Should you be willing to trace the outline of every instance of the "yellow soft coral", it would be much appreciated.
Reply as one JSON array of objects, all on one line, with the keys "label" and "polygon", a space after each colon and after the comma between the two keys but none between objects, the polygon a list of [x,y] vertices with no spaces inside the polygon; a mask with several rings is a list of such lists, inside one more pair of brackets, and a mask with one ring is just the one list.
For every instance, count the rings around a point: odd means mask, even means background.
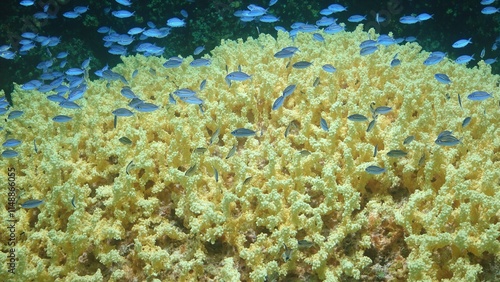
[{"label": "yellow soft coral", "polygon": [[[211,66],[195,68],[189,66],[190,56],[179,68],[165,69],[162,58],[137,56],[123,57],[123,62],[112,70],[128,79],[130,88],[143,100],[161,106],[157,111],[118,119],[114,129],[112,111],[129,103],[120,93],[123,81],[90,80],[80,110],[63,109],[36,91],[22,91],[18,85],[12,95],[15,109],[24,110],[24,116],[3,123],[4,132],[25,142],[17,149],[19,157],[0,160],[0,167],[16,167],[16,185],[23,191],[19,201],[45,198],[45,203],[37,209],[20,209],[15,213],[18,229],[24,231],[16,246],[18,256],[17,275],[25,280],[41,277],[53,279],[94,279],[226,280],[237,279],[262,281],[266,278],[318,278],[333,281],[379,277],[416,280],[428,279],[479,280],[486,258],[499,253],[500,180],[499,151],[500,145],[497,79],[483,62],[472,70],[447,60],[435,66],[426,66],[422,63],[428,54],[415,43],[382,47],[370,56],[359,56],[359,42],[377,35],[363,32],[361,26],[353,32],[325,35],[325,43],[313,41],[310,34],[300,34],[293,40],[280,31],[277,38],[262,33],[257,39],[224,41],[212,51]],[[205,78],[207,87],[196,95],[204,100],[203,109],[180,101],[169,103],[169,93],[180,88],[196,89]],[[370,116],[371,102],[392,107],[394,111],[379,117],[373,130],[366,132],[368,122],[349,122],[346,117],[355,113]],[[463,140],[454,147],[440,147],[433,142],[442,130],[451,130]],[[253,79],[233,82],[230,88],[225,81],[226,70],[235,71],[239,67]],[[278,111],[271,110],[273,103],[291,83],[298,87]],[[469,101],[465,97],[476,89],[493,93],[495,97],[482,102]],[[274,53],[287,46],[296,46],[300,49],[291,60],[274,58]],[[229,132],[242,127],[257,131],[256,137],[236,138]],[[388,169],[382,175],[371,175],[364,170],[370,164]],[[449,85],[440,84],[433,76],[438,72],[447,74],[453,82]],[[69,123],[55,123],[50,119],[59,113],[74,117]],[[385,153],[396,149],[408,151],[406,158],[389,158]],[[297,61],[312,61],[313,65],[303,70],[290,67]],[[402,64],[391,68],[390,61],[397,52]],[[335,65],[336,73],[322,71],[323,64]],[[298,240],[310,241],[314,246],[303,248],[298,245]],[[472,116],[472,122],[465,128],[461,127],[462,119]],[[329,124],[328,133],[320,127],[320,117]],[[297,125],[286,138],[285,131],[292,121]],[[124,136],[131,140],[133,145],[123,145],[118,139]],[[402,142],[410,134],[416,140],[406,146]],[[210,146],[210,138],[218,128],[221,133]],[[1,264],[1,277],[8,276],[6,264]],[[236,155],[226,158],[233,145],[237,146]],[[3,209],[0,215],[4,222],[10,215]],[[194,164],[197,168],[191,176],[185,174]],[[463,109],[458,105],[457,94],[462,96]],[[33,151],[33,139],[37,142],[38,154]],[[214,167],[219,173],[218,183],[214,176]],[[0,172],[3,180],[7,178],[5,169]],[[379,155],[372,157],[375,144]],[[2,243],[8,240],[2,231]],[[0,199],[5,207],[6,196]]]}]

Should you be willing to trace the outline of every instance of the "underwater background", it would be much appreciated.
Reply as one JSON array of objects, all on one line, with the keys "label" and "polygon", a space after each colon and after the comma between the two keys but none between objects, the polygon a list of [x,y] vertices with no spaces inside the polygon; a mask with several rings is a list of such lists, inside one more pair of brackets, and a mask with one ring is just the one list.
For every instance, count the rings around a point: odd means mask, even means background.
[{"label": "underwater background", "polygon": [[[0,13],[0,44],[12,45],[14,52],[20,48],[21,33],[26,32],[61,37],[60,44],[49,49],[54,55],[64,50],[70,54],[67,58],[68,65],[77,65],[87,58],[91,58],[91,70],[100,69],[107,64],[113,66],[120,62],[119,56],[109,54],[103,46],[102,34],[96,32],[99,27],[108,26],[119,33],[124,33],[131,28],[137,26],[144,27],[149,20],[159,26],[164,26],[166,20],[172,17],[182,17],[179,11],[184,10],[190,15],[186,20],[186,27],[172,31],[166,38],[152,40],[159,46],[166,47],[162,56],[166,58],[177,55],[188,56],[199,46],[205,46],[205,53],[219,44],[221,39],[235,39],[256,36],[258,32],[276,34],[274,26],[279,25],[289,29],[293,22],[313,23],[320,18],[319,11],[334,2],[328,1],[279,1],[268,10],[280,18],[277,23],[242,23],[233,13],[253,3],[264,7],[269,3],[248,1],[226,0],[202,1],[164,1],[160,0],[142,1],[133,1],[132,10],[136,12],[134,17],[126,19],[116,19],[105,9],[121,7],[116,1],[80,1],[64,0],[34,1],[33,6],[22,7],[17,0],[7,0],[2,2]],[[367,15],[364,29],[375,28],[377,33],[392,33],[395,38],[400,37],[415,36],[424,50],[445,52],[453,59],[463,54],[475,54],[476,61],[470,62],[469,67],[475,65],[483,48],[487,49],[485,58],[496,58],[499,51],[491,49],[500,35],[500,14],[486,15],[482,14],[480,0],[472,0],[456,2],[443,0],[424,1],[398,0],[376,1],[341,1],[335,2],[348,7],[348,11],[333,15],[346,25],[346,30],[353,30],[357,24],[348,22],[347,18],[354,14]],[[0,88],[9,94],[13,88],[12,81],[21,84],[37,77],[42,71],[35,68],[38,63],[49,58],[44,48],[35,48],[24,55],[18,55],[12,60],[1,60],[0,77]],[[410,25],[401,24],[398,19],[404,15],[418,14],[424,12],[434,15],[431,21]],[[88,6],[90,10],[76,19],[69,19],[62,16],[64,12],[73,10],[75,6]],[[455,49],[450,46],[459,38],[472,38],[473,43],[463,49]],[[32,14],[42,11],[48,4],[48,13],[54,19],[36,19]],[[376,12],[388,19],[379,25],[375,21]],[[500,70],[496,62],[492,66],[492,72],[497,74]],[[129,54],[135,53],[129,49]]]}]

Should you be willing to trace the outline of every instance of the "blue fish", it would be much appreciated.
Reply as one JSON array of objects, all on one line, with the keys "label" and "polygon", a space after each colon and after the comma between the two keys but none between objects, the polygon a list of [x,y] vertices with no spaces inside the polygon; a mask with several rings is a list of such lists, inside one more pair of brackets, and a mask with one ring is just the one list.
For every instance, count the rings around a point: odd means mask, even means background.
[{"label": "blue fish", "polygon": [[189,104],[193,104],[200,105],[203,103],[203,100],[195,96],[189,96],[191,97],[187,97],[181,98],[181,100]]},{"label": "blue fish", "polygon": [[53,116],[52,120],[59,123],[63,123],[68,122],[72,120],[72,117],[71,117],[64,115],[58,115],[54,117]]},{"label": "blue fish", "polygon": [[459,139],[452,135],[452,132],[446,130],[440,133],[435,141],[436,144],[440,146],[453,146],[458,144],[461,143],[461,139]]},{"label": "blue fish", "polygon": [[68,69],[65,73],[65,74],[75,76],[80,75],[84,73],[84,70],[77,68],[72,68]]},{"label": "blue fish", "polygon": [[374,111],[375,114],[386,114],[392,111],[392,108],[387,106],[382,106],[375,108]]},{"label": "blue fish", "polygon": [[180,66],[182,64],[183,60],[182,58],[176,57],[172,57],[162,65],[166,68],[176,68]]},{"label": "blue fish", "polygon": [[329,127],[326,121],[327,120],[325,120],[322,118],[320,118],[320,125],[323,130],[328,132],[329,131]]},{"label": "blue fish", "polygon": [[369,166],[364,170],[370,174],[377,175],[382,173],[386,171],[386,169],[381,167],[372,165],[373,166]]},{"label": "blue fish", "polygon": [[448,84],[452,82],[451,81],[449,77],[445,74],[441,73],[436,73],[435,76],[436,80],[444,84]]},{"label": "blue fish", "polygon": [[129,87],[125,86],[121,89],[121,92],[122,96],[123,96],[128,99],[138,98],[137,97],[135,94]]},{"label": "blue fish", "polygon": [[471,117],[467,117],[463,120],[462,124],[462,128],[467,126],[471,121]]},{"label": "blue fish", "polygon": [[23,115],[24,113],[24,112],[19,110],[15,110],[15,111],[10,112],[7,118],[7,119],[11,120],[19,117]]},{"label": "blue fish", "polygon": [[454,61],[458,64],[466,64],[472,60],[474,60],[473,56],[475,55],[462,55],[460,56]]},{"label": "blue fish", "polygon": [[311,64],[312,66],[312,62],[304,61],[300,61],[295,63],[291,66],[294,68],[299,69],[304,69],[310,66]]},{"label": "blue fish", "polygon": [[320,42],[324,42],[324,39],[322,35],[318,33],[314,33],[313,35],[313,39],[314,39]]},{"label": "blue fish", "polygon": [[252,78],[251,77],[251,76],[243,72],[239,71],[229,73],[226,77],[226,80],[235,81],[245,81]]},{"label": "blue fish", "polygon": [[219,178],[219,174],[217,169],[214,167],[213,166],[214,173],[214,177],[216,182],[218,182]]},{"label": "blue fish", "polygon": [[208,59],[201,58],[199,59],[193,60],[189,65],[193,67],[198,67],[207,66],[211,65],[211,61]]},{"label": "blue fish", "polygon": [[196,92],[190,89],[186,88],[183,88],[176,90],[172,93],[181,98],[185,98],[195,96],[196,94]]},{"label": "blue fish", "polygon": [[23,142],[22,141],[15,139],[9,139],[5,141],[2,145],[4,147],[14,147],[19,145]]},{"label": "blue fish", "polygon": [[283,104],[285,97],[285,96],[281,95],[283,96],[280,96],[276,99],[274,103],[273,102],[272,110],[276,110],[280,108]]},{"label": "blue fish", "polygon": [[129,117],[135,114],[129,110],[125,108],[119,108],[115,110],[112,113],[116,116],[127,117]]},{"label": "blue fish", "polygon": [[125,6],[130,6],[131,4],[132,3],[128,0],[115,0],[117,3]]},{"label": "blue fish", "polygon": [[283,97],[287,97],[291,95],[294,91],[296,89],[296,85],[294,84],[287,86],[283,92],[282,95]]},{"label": "blue fish", "polygon": [[455,48],[462,48],[469,44],[470,43],[472,43],[471,38],[467,39],[463,39],[459,40],[452,44],[452,47]]},{"label": "blue fish", "polygon": [[10,150],[6,150],[1,153],[2,157],[7,158],[12,158],[18,156],[18,152],[8,149]]},{"label": "blue fish", "polygon": [[368,120],[369,119],[365,116],[360,114],[354,114],[349,116],[348,115],[348,120],[356,122],[363,122]]},{"label": "blue fish", "polygon": [[133,107],[136,110],[140,112],[152,112],[158,109],[159,108],[158,106],[151,103],[141,102],[143,103],[139,103]]},{"label": "blue fish", "polygon": [[475,91],[467,96],[468,99],[474,101],[482,101],[492,97],[492,95],[484,91]]},{"label": "blue fish", "polygon": [[336,68],[330,64],[326,64],[322,66],[322,69],[327,72],[332,73],[334,73],[336,70]]},{"label": "blue fish", "polygon": [[275,59],[276,58],[289,58],[293,56],[294,54],[294,52],[287,50],[281,50],[274,54]]},{"label": "blue fish", "polygon": [[186,25],[183,19],[180,19],[175,17],[167,20],[167,25],[170,27],[182,27]]},{"label": "blue fish", "polygon": [[406,138],[405,139],[403,142],[404,145],[410,144],[415,138],[413,135],[411,135]]},{"label": "blue fish", "polygon": [[378,47],[376,46],[369,46],[362,48],[360,51],[360,55],[363,56],[369,55],[374,53],[374,52],[378,50]]},{"label": "blue fish", "polygon": [[199,88],[201,92],[203,89],[204,91],[204,89],[206,85],[207,80],[205,78],[200,84]]},{"label": "blue fish", "polygon": [[236,137],[250,137],[255,135],[257,133],[254,131],[249,129],[243,128],[239,128],[231,132],[232,135]]},{"label": "blue fish", "polygon": [[44,200],[40,200],[32,199],[34,200],[29,200],[21,204],[21,207],[27,209],[31,208],[35,208],[39,206],[44,203]]},{"label": "blue fish", "polygon": [[198,55],[204,51],[205,50],[205,46],[200,46],[196,47],[193,53],[194,55]]},{"label": "blue fish", "polygon": [[120,10],[116,11],[113,11],[112,14],[114,17],[119,18],[128,18],[134,15],[135,12],[131,12],[126,10]]}]

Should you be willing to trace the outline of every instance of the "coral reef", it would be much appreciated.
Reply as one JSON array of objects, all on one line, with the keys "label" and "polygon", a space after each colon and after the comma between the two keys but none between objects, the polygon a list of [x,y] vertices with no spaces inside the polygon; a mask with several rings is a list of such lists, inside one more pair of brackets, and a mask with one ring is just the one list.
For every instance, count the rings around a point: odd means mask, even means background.
[{"label": "coral reef", "polygon": [[[438,65],[426,66],[422,63],[428,55],[417,43],[384,47],[370,56],[359,56],[359,44],[365,39],[378,37],[373,31],[363,33],[361,24],[355,31],[325,36],[325,43],[314,41],[311,34],[299,34],[294,41],[281,31],[277,38],[264,34],[255,39],[224,41],[211,52],[211,66],[195,68],[189,66],[190,56],[179,68],[165,69],[163,58],[136,56],[122,57],[123,62],[112,70],[128,79],[130,88],[142,99],[161,107],[152,113],[136,112],[133,117],[119,117],[114,129],[112,111],[129,103],[119,92],[125,84],[119,80],[108,82],[102,79],[88,82],[88,90],[78,110],[63,109],[36,91],[24,91],[16,84],[12,98],[16,109],[25,111],[24,116],[1,123],[6,133],[25,142],[17,148],[19,157],[0,160],[0,167],[14,167],[17,171],[17,185],[22,191],[19,202],[31,199],[44,199],[45,203],[34,209],[18,209],[17,229],[24,232],[17,243],[18,257],[17,275],[24,280],[32,279],[165,281],[196,280],[232,281],[247,280],[257,281],[302,279],[335,281],[358,280],[429,280],[472,281],[494,276],[499,267],[500,237],[500,144],[497,76],[490,74],[491,68],[483,63],[471,70],[446,59]],[[373,130],[367,132],[368,122],[351,122],[346,117],[356,113],[369,116],[371,102],[392,107],[392,112],[379,116]],[[204,102],[203,111],[196,105],[169,102],[169,94],[179,88],[192,88]],[[442,130],[451,130],[462,139],[457,146],[441,147],[433,142]],[[251,76],[251,80],[225,83],[226,70],[235,71],[239,67]],[[290,83],[298,86],[278,110],[271,110],[273,103]],[[300,49],[291,60],[274,58],[273,54],[287,46],[296,46]],[[466,95],[478,90],[494,93],[494,97],[482,102],[466,100]],[[243,127],[257,131],[257,136],[236,139],[230,132]],[[364,170],[369,164],[387,168],[384,174],[372,175]],[[434,79],[434,73],[446,73],[453,82],[447,86]],[[406,150],[409,154],[402,158],[390,158],[386,153],[396,149]],[[51,118],[59,114],[73,116],[69,123],[54,123]],[[304,69],[292,68],[296,61],[311,61],[313,65]],[[323,64],[331,64],[338,70],[331,74],[322,69]],[[391,67],[390,62],[397,52],[401,66]],[[132,141],[131,145],[121,144],[118,139],[125,136]],[[329,124],[329,132],[320,127],[321,117]],[[285,138],[285,130],[293,120],[296,125]],[[472,117],[471,123],[462,129],[462,119]],[[407,145],[402,143],[409,134],[416,139]],[[7,275],[6,264],[1,264],[0,275]],[[3,208],[0,216],[4,222],[9,215]],[[205,78],[207,87],[198,92],[199,85]],[[237,153],[226,158],[234,144]],[[7,170],[0,170],[0,178],[6,179]],[[463,109],[456,100],[459,93],[462,98]],[[375,144],[378,148],[378,156],[372,157]],[[4,262],[7,255],[3,249],[0,256]],[[6,234],[0,234],[2,242],[7,242]],[[209,142],[218,128],[221,133]],[[214,176],[214,168],[219,172],[218,182]],[[5,207],[7,199],[1,196],[0,201]],[[38,152],[33,151],[33,140],[37,144]],[[196,171],[186,173],[195,164]]]}]

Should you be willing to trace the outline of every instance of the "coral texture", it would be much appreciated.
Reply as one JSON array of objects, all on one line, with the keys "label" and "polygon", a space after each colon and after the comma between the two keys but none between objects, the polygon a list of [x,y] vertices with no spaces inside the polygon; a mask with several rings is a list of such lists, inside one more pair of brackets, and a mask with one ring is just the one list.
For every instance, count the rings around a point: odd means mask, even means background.
[{"label": "coral texture", "polygon": [[[16,167],[17,186],[22,190],[19,200],[44,199],[45,203],[34,209],[18,209],[17,229],[25,232],[18,240],[18,274],[22,279],[111,280],[133,279],[238,281],[292,278],[335,281],[348,279],[427,280],[474,281],[497,270],[500,250],[500,113],[498,101],[498,76],[490,75],[490,67],[482,63],[472,70],[446,59],[437,65],[426,66],[422,63],[429,55],[415,43],[382,47],[372,55],[361,56],[359,45],[363,40],[378,37],[373,31],[365,33],[360,25],[356,31],[324,36],[325,42],[314,41],[311,34],[299,34],[294,41],[281,31],[276,38],[263,33],[256,39],[224,41],[211,52],[211,66],[189,67],[190,57],[178,68],[163,68],[163,58],[138,56],[122,57],[123,62],[112,70],[128,79],[130,88],[142,99],[161,107],[152,113],[137,112],[131,117],[119,117],[114,129],[112,110],[127,106],[128,100],[120,94],[124,81],[89,80],[87,95],[77,102],[83,108],[75,110],[61,108],[36,91],[22,91],[18,85],[13,95],[14,109],[25,111],[23,116],[2,123],[11,138],[23,140],[18,157],[0,160],[0,168]],[[346,118],[353,114],[371,115],[370,106],[392,106],[392,112],[378,117],[374,128],[367,133],[368,122],[354,122]],[[169,102],[169,93],[181,88],[193,89],[204,102],[202,109],[177,99],[176,105]],[[444,129],[463,139],[458,145],[448,147],[436,145],[433,141]],[[279,109],[272,110],[273,103],[291,83],[298,86]],[[239,69],[252,77],[245,81],[233,81],[230,88],[224,79],[228,73]],[[300,49],[290,60],[275,58],[274,54],[286,46],[295,46]],[[467,100],[466,95],[479,90],[493,93],[494,97],[481,102]],[[258,132],[254,137],[236,138],[230,133],[237,128],[247,128]],[[384,166],[386,173],[371,175],[364,170],[369,165]],[[51,118],[60,114],[72,116],[70,123],[54,123]],[[437,73],[446,73],[452,81],[448,86],[433,78]],[[387,152],[398,149],[408,152],[403,158],[388,157]],[[297,61],[309,61],[313,64],[304,70],[291,67]],[[332,64],[337,72],[329,73],[321,69],[324,64]],[[401,66],[391,67],[390,62],[397,52]],[[125,136],[132,141],[131,145],[122,144],[118,139]],[[330,128],[326,132],[319,124],[322,117]],[[472,117],[470,125],[462,128],[462,119]],[[402,141],[413,134],[416,140],[406,145]],[[0,266],[1,276],[7,275],[6,264]],[[0,213],[3,222],[9,217],[3,208]],[[199,85],[205,78],[207,86],[199,92]],[[208,143],[217,128],[221,133]],[[0,197],[1,205],[7,206],[6,197]],[[227,157],[235,144],[236,154]],[[378,155],[373,156],[374,145],[378,146]],[[458,104],[457,95],[461,96],[463,108]],[[3,249],[0,257],[5,260],[7,253]],[[288,136],[284,133],[293,120]],[[0,177],[8,179],[3,168]],[[214,169],[218,171],[218,183],[214,176]],[[194,172],[185,172],[196,164]],[[33,150],[33,139],[39,152]],[[2,232],[2,243],[8,240]]]}]

